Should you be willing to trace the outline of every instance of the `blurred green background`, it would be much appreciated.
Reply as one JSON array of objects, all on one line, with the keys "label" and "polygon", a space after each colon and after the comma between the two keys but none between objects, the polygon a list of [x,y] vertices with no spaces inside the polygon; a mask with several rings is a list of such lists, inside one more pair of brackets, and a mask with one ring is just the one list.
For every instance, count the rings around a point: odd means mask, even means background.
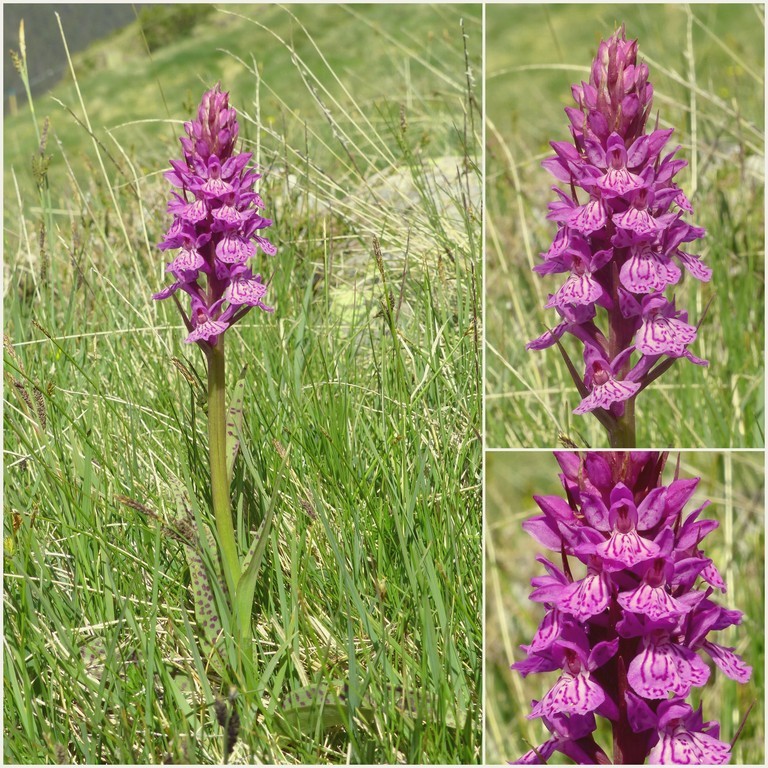
[{"label": "blurred green background", "polygon": [[[286,145],[311,149],[313,159],[332,172],[337,148],[332,146],[335,133],[319,106],[319,100],[333,111],[333,98],[358,104],[376,125],[393,116],[391,103],[402,101],[408,111],[411,133],[421,132],[432,156],[459,150],[451,120],[444,111],[445,95],[454,95],[456,85],[445,72],[465,68],[462,48],[455,45],[454,30],[462,18],[479,37],[479,9],[470,5],[331,5],[161,4],[142,7],[136,21],[72,56],[80,90],[93,130],[121,168],[125,163],[115,144],[121,144],[141,172],[157,172],[176,148],[183,117],[196,107],[202,91],[220,79],[231,95],[231,102],[252,113],[258,100],[264,141],[269,146],[271,132],[277,152]],[[66,185],[68,173],[62,158],[62,146],[74,171],[87,170],[87,141],[80,123],[85,118],[71,76],[37,100],[37,115],[51,117],[48,151],[53,157],[49,173],[51,187]],[[15,197],[9,171],[16,169],[22,195],[33,180],[19,169],[26,168],[38,143],[19,82],[18,112],[5,118],[3,151],[6,197]],[[353,131],[354,109],[338,116],[339,126]],[[247,140],[255,137],[254,125],[245,120],[240,133]],[[331,68],[338,78],[315,80],[316,73]],[[27,23],[26,36],[35,34]],[[51,44],[63,46],[60,37]]]}]

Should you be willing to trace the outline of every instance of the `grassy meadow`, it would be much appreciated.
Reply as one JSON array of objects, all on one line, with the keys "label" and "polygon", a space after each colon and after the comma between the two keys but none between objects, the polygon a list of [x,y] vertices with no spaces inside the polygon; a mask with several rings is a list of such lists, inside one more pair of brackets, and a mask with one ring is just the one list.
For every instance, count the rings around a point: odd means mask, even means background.
[{"label": "grassy meadow", "polygon": [[[552,557],[521,529],[522,521],[540,512],[531,495],[564,495],[558,477],[560,467],[548,452],[497,452],[486,455],[486,666],[485,747],[488,764],[514,760],[549,737],[540,719],[527,720],[531,699],[539,700],[557,678],[555,673],[529,675],[526,679],[508,667],[524,657],[519,644],[529,643],[544,614],[542,606],[529,601],[530,579],[545,572],[534,558],[539,553]],[[702,702],[704,719],[720,721],[722,740],[730,742],[752,706],[732,754],[732,765],[764,764],[764,638],[764,464],[762,452],[685,452],[680,454],[682,477],[703,477],[685,511],[691,512],[707,498],[712,502],[702,517],[719,520],[719,527],[703,542],[706,555],[713,559],[728,587],[728,592],[715,598],[719,604],[744,611],[743,624],[712,635],[714,642],[733,647],[753,669],[751,681],[744,686],[728,679],[715,666],[706,687],[692,690],[689,700],[695,708]],[[672,480],[678,455],[671,452],[664,475],[665,483]],[[597,740],[610,754],[610,729],[599,730]],[[552,762],[570,763],[558,752]]]},{"label": "grassy meadow", "polygon": [[[543,309],[548,295],[558,287],[557,276],[541,277],[530,271],[550,244],[557,227],[545,218],[554,180],[539,164],[552,153],[548,142],[570,138],[564,108],[572,104],[570,85],[586,78],[599,43],[624,22],[628,37],[639,39],[640,58],[647,62],[655,92],[653,112],[663,128],[675,127],[671,144],[689,164],[676,177],[695,209],[688,219],[707,229],[707,237],[693,248],[715,272],[706,285],[686,276],[675,290],[678,305],[697,323],[711,300],[692,351],[711,362],[705,370],[681,360],[637,398],[637,446],[711,448],[764,446],[764,7],[759,5],[571,5],[488,6],[487,13],[487,69],[486,364],[486,437],[488,447],[550,447],[563,438],[578,446],[606,446],[606,437],[596,418],[571,414],[580,399],[557,347],[528,353],[524,345],[560,320],[555,311]],[[581,371],[581,345],[568,335],[562,344]]]},{"label": "grassy meadow", "polygon": [[[172,484],[178,477],[200,519],[210,520],[202,355],[183,343],[185,332],[173,304],[150,299],[166,283],[165,256],[155,248],[171,221],[165,209],[170,187],[162,176],[203,91],[220,79],[238,110],[243,148],[252,151],[264,174],[260,187],[279,254],[259,267],[272,278],[267,299],[275,314],[251,313],[227,335],[229,384],[247,365],[241,454],[235,467],[232,500],[242,547],[273,504],[276,512],[255,597],[256,676],[249,688],[232,692],[240,718],[239,741],[231,761],[279,763],[474,763],[480,761],[481,631],[481,176],[480,8],[476,6],[234,6],[211,8],[191,30],[148,52],[137,23],[77,56],[66,81],[4,121],[4,761],[8,763],[215,763],[223,760],[225,735],[214,714],[214,699],[224,691],[198,649],[184,553],[157,521],[173,514]],[[345,705],[290,720],[282,705],[299,688],[346,683],[354,693]]]}]

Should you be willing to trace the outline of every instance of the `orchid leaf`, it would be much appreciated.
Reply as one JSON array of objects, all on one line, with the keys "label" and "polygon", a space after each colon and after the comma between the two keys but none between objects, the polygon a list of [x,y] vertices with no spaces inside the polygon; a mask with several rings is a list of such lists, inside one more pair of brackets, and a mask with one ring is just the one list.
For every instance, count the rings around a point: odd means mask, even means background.
[{"label": "orchid leaf", "polygon": [[[338,681],[301,688],[289,694],[282,703],[283,719],[303,733],[312,733],[319,727],[323,731],[336,727],[345,727],[349,719],[345,715],[348,705],[348,695],[347,686]],[[355,713],[360,716],[372,715],[373,708],[361,705]]]},{"label": "orchid leaf", "polygon": [[278,473],[270,502],[265,516],[258,530],[255,534],[242,565],[242,573],[237,585],[235,601],[237,615],[239,619],[243,642],[250,637],[251,616],[253,607],[253,599],[257,580],[269,536],[277,502],[279,490],[290,455],[290,445],[284,456]]},{"label": "orchid leaf", "polygon": [[[211,564],[219,584],[223,586],[223,578],[218,562],[216,543],[212,532],[207,525],[197,526],[188,504],[185,489],[177,478],[173,478],[170,483],[177,506],[177,515],[174,525],[181,535],[184,554],[190,573],[190,590],[192,597],[196,621],[201,633],[198,637],[201,654],[205,657],[208,664],[220,675],[224,675],[224,665],[219,650],[223,633],[222,626],[214,594],[209,577],[209,569],[204,558],[206,548],[210,557],[206,558]],[[204,541],[199,538],[201,530]]]},{"label": "orchid leaf", "polygon": [[178,707],[183,715],[189,717],[193,715],[196,696],[195,687],[191,677],[183,673],[179,673],[174,676],[169,677],[168,685],[174,701],[175,706]]},{"label": "orchid leaf", "polygon": [[[281,703],[283,718],[287,723],[305,733],[310,733],[319,727],[324,731],[334,727],[345,727],[349,721],[347,713],[351,710],[355,717],[370,721],[378,708],[370,692],[358,698],[360,702],[355,706],[349,690],[349,683],[335,680],[328,683],[312,685],[298,689],[287,695]],[[414,719],[425,716],[435,720],[438,716],[435,708],[428,706],[419,706],[423,698],[414,690],[405,690],[400,686],[388,686],[389,692],[395,697],[394,706],[401,713]],[[443,722],[450,728],[457,728],[456,718],[449,712],[443,712]]]},{"label": "orchid leaf", "polygon": [[200,649],[210,666],[222,676],[224,673],[224,666],[218,648],[222,638],[222,626],[213,592],[206,567],[201,552],[196,548],[189,545],[184,545],[185,556],[190,572],[190,590],[192,594],[196,621],[203,635],[199,637]]},{"label": "orchid leaf", "polygon": [[240,448],[240,437],[243,426],[243,406],[245,387],[245,377],[247,369],[247,365],[242,369],[234,387],[227,415],[226,430],[226,442],[227,468],[229,483],[232,483],[235,462]]}]

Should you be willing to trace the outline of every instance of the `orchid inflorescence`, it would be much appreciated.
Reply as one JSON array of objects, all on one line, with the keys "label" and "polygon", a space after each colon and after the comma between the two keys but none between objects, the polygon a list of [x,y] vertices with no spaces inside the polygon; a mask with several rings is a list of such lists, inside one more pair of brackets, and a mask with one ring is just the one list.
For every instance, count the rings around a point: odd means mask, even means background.
[{"label": "orchid inflorescence", "polygon": [[[668,368],[675,359],[685,358],[698,365],[708,364],[687,349],[696,340],[697,328],[689,323],[687,313],[676,308],[674,298],[668,300],[664,291],[681,280],[681,266],[700,281],[709,281],[712,271],[684,247],[705,235],[705,230],[684,222],[683,213],[693,213],[688,198],[672,179],[688,163],[674,157],[679,147],[664,153],[674,129],[655,129],[645,133],[654,94],[646,63],[637,63],[637,41],[627,41],[623,27],[608,40],[602,42],[592,66],[590,80],[571,87],[577,106],[566,108],[574,143],[559,141],[551,144],[556,154],[542,164],[567,190],[553,187],[559,199],[550,204],[548,218],[559,225],[554,240],[535,269],[538,274],[568,273],[565,283],[550,295],[545,307],[556,309],[563,321],[526,346],[537,351],[555,345],[566,332],[583,342],[585,370],[582,378],[568,360],[569,369],[583,398],[573,413],[594,412],[608,430],[613,447],[634,447],[634,400],[638,393]],[[607,314],[607,331],[598,326],[598,306]],[[640,353],[634,365],[632,355]]]},{"label": "orchid inflorescence", "polygon": [[238,132],[237,112],[228,105],[228,95],[217,85],[203,95],[196,120],[184,123],[187,136],[180,138],[184,156],[183,161],[171,160],[172,169],[164,175],[181,192],[174,192],[167,209],[173,216],[173,223],[159,246],[163,250],[179,250],[166,269],[176,280],[152,298],[160,300],[175,296],[179,289],[190,295],[191,311],[188,315],[177,301],[189,333],[187,343],[197,342],[204,350],[216,344],[220,335],[237,322],[253,307],[272,311],[264,302],[266,287],[260,274],[254,274],[248,263],[259,247],[267,254],[274,255],[276,250],[269,240],[258,233],[273,223],[259,214],[265,203],[253,188],[260,175],[248,166],[252,153],[234,153]]},{"label": "orchid inflorescence", "polygon": [[[234,152],[239,130],[236,111],[229,106],[229,97],[218,84],[203,94],[196,120],[184,123],[186,136],[181,138],[184,160],[171,160],[171,169],[164,176],[176,188],[167,207],[174,219],[159,249],[178,252],[167,267],[175,281],[152,297],[157,300],[173,297],[187,329],[186,343],[197,343],[207,358],[207,410],[211,500],[216,526],[215,542],[207,536],[210,532],[204,522],[195,539],[218,545],[218,552],[231,614],[229,624],[238,643],[242,669],[251,665],[253,593],[272,514],[268,513],[241,561],[242,543],[236,535],[231,506],[231,487],[234,463],[241,442],[239,433],[243,420],[243,387],[237,388],[227,403],[224,332],[244,317],[254,306],[271,313],[272,309],[264,302],[267,286],[259,273],[254,272],[251,263],[259,248],[268,255],[275,255],[275,246],[259,233],[273,223],[259,213],[265,205],[254,187],[260,176],[249,164],[252,154]],[[212,635],[211,624],[219,621],[209,600],[205,603],[205,590],[195,589],[196,607],[201,609],[203,636]],[[192,552],[190,565],[193,581],[207,578],[197,553]],[[190,297],[189,314],[179,300],[179,290]]]},{"label": "orchid inflorescence", "polygon": [[712,671],[699,653],[704,652],[724,674],[742,684],[750,680],[751,668],[731,649],[709,638],[710,634],[741,623],[742,612],[718,606],[712,595],[727,588],[713,561],[701,549],[701,542],[719,523],[701,517],[709,501],[687,514],[683,512],[700,479],[677,477],[666,486],[661,479],[667,455],[651,452],[579,453],[556,452],[565,496],[534,496],[542,514],[524,521],[523,528],[543,546],[560,554],[560,567],[541,555],[537,558],[548,574],[533,578],[530,600],[544,605],[546,613],[530,645],[522,646],[527,656],[512,667],[523,674],[559,671],[558,679],[539,701],[534,701],[529,718],[541,718],[553,736],[517,761],[532,764],[545,762],[557,751],[582,764],[612,762],[595,739],[596,714],[609,720],[613,732],[613,763],[724,764],[730,758],[730,745],[719,739],[719,723],[703,721],[701,705],[695,711],[686,700],[692,688],[705,686]]}]

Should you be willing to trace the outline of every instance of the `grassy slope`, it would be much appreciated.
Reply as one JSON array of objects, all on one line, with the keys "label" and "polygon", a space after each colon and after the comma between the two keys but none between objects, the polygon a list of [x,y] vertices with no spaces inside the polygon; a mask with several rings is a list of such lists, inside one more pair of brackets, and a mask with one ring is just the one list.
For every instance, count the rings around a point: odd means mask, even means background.
[{"label": "grassy slope", "polygon": [[[525,720],[532,698],[539,699],[555,679],[554,674],[532,675],[525,679],[509,669],[510,664],[521,659],[520,643],[529,643],[543,615],[541,607],[527,600],[531,578],[544,572],[533,558],[539,551],[548,556],[521,528],[521,522],[539,511],[532,500],[533,493],[563,495],[557,476],[559,468],[551,454],[540,452],[524,454],[490,454],[487,460],[487,500],[486,704],[486,758],[490,764],[513,760],[544,741],[547,733],[539,720]],[[715,597],[719,603],[744,611],[744,623],[721,634],[715,641],[735,648],[753,668],[753,677],[747,685],[736,684],[714,667],[707,686],[693,694],[694,707],[701,700],[705,720],[719,720],[723,739],[730,742],[751,704],[755,703],[730,760],[734,764],[762,764],[764,755],[764,517],[763,513],[764,477],[762,453],[740,453],[722,454],[690,452],[681,455],[681,475],[703,477],[686,510],[690,512],[706,499],[713,501],[704,516],[720,521],[720,527],[704,541],[706,554],[713,559],[728,585],[728,594]],[[671,454],[665,480],[673,477],[675,454]],[[610,736],[604,735],[600,743],[610,747]],[[560,756],[559,762],[571,762]]]},{"label": "grassy slope", "polygon": [[[163,537],[157,523],[114,499],[122,493],[165,515],[170,509],[169,475],[188,477],[199,509],[207,516],[204,415],[171,356],[203,371],[198,350],[187,348],[173,306],[157,306],[148,298],[165,280],[161,255],[153,248],[167,224],[161,170],[177,151],[178,123],[206,85],[221,77],[244,112],[243,135],[269,169],[261,191],[276,222],[269,234],[279,247],[271,289],[276,315],[250,315],[229,338],[230,378],[247,362],[245,448],[236,473],[234,497],[242,537],[259,523],[282,471],[277,517],[257,591],[258,685],[240,693],[241,735],[252,758],[270,762],[474,762],[478,759],[481,625],[478,293],[479,217],[462,190],[475,173],[478,149],[467,106],[460,20],[465,17],[473,68],[479,72],[480,27],[477,8],[292,7],[330,58],[326,66],[289,13],[273,7],[236,10],[294,41],[309,74],[330,91],[321,112],[285,48],[260,26],[222,13],[196,35],[147,59],[140,56],[86,76],[78,83],[101,147],[97,153],[81,128],[48,101],[37,112],[53,114],[49,190],[39,197],[24,159],[35,150],[34,130],[19,117],[6,123],[6,330],[16,348],[5,360],[6,372],[26,388],[32,409],[10,379],[5,390],[5,761],[159,762],[167,752],[183,762],[220,760],[222,735],[210,709],[213,696],[191,637],[186,568],[178,545]],[[364,686],[377,705],[371,722],[340,713],[347,727],[324,731],[311,722],[286,737],[277,702],[302,684],[350,678]],[[416,191],[407,211],[396,193],[389,205],[372,199],[363,180],[376,171],[402,175]],[[431,158],[466,154],[470,171],[462,183],[428,174]],[[390,686],[400,684],[417,692],[419,715],[412,719],[397,708]],[[180,671],[198,681],[194,700],[175,694],[172,680]],[[383,277],[374,265],[370,241],[376,234],[385,253]],[[241,63],[219,48],[258,60],[261,82]],[[55,93],[84,118],[71,85]],[[397,312],[387,315],[385,294],[393,295]],[[40,226],[46,227],[45,256],[40,255]],[[16,205],[12,165],[21,191]],[[399,128],[402,103],[408,129]]]},{"label": "grassy slope", "polygon": [[[421,6],[411,9],[400,6],[338,7],[319,5],[297,6],[283,10],[273,4],[249,11],[248,7],[223,5],[194,34],[147,57],[137,25],[131,25],[113,39],[76,58],[89,70],[79,83],[92,125],[97,129],[109,128],[111,139],[128,149],[141,148],[138,159],[152,172],[166,163],[170,151],[175,151],[179,124],[198,101],[202,89],[222,79],[236,104],[252,107],[258,87],[250,68],[256,63],[263,82],[260,96],[262,127],[279,131],[292,146],[301,147],[305,137],[305,123],[323,139],[331,139],[331,130],[318,114],[315,104],[281,39],[291,45],[309,73],[321,70],[323,57],[358,103],[374,119],[384,101],[440,110],[440,100],[461,85],[462,54],[451,31],[463,15],[477,29],[477,10],[466,7]],[[26,110],[5,121],[4,162],[6,189],[12,167],[22,176],[37,142]],[[85,148],[82,129],[53,99],[43,97],[37,106],[39,116],[51,116],[51,131],[66,150],[69,161],[79,170],[85,162],[79,147]],[[57,87],[52,94],[83,118],[73,84]],[[436,122],[420,109],[413,117],[415,130],[424,119],[431,140],[451,141],[438,131]],[[52,184],[59,186],[68,174],[52,141],[48,149],[55,154],[50,174]],[[319,162],[329,162],[329,151],[313,145],[313,158]],[[311,31],[314,44],[301,32],[300,23]],[[339,92],[341,87],[329,79],[325,85]],[[115,144],[107,139],[107,148],[115,155]],[[376,50],[365,44],[377,39]]]},{"label": "grassy slope", "polygon": [[[697,321],[710,298],[712,302],[693,352],[710,360],[708,371],[681,362],[638,398],[638,445],[694,447],[763,446],[763,290],[764,286],[763,207],[763,10],[750,6],[693,6],[689,44],[685,6],[640,5],[614,6],[553,6],[489,7],[487,54],[489,128],[487,274],[487,445],[545,447],[555,444],[561,432],[579,444],[606,445],[606,440],[596,419],[571,415],[579,397],[556,348],[533,354],[524,350],[524,341],[537,337],[556,315],[542,306],[558,284],[555,277],[541,278],[530,271],[551,240],[555,227],[545,219],[552,181],[539,162],[551,153],[547,142],[568,138],[564,107],[570,103],[570,84],[586,77],[599,40],[624,21],[628,35],[639,39],[641,57],[648,63],[656,93],[655,106],[663,126],[676,128],[675,139],[689,165],[678,176],[695,209],[692,219],[709,233],[697,251],[714,270],[712,282],[704,285],[686,276],[675,295]],[[576,363],[580,357],[579,345],[569,336],[565,346]]]}]

